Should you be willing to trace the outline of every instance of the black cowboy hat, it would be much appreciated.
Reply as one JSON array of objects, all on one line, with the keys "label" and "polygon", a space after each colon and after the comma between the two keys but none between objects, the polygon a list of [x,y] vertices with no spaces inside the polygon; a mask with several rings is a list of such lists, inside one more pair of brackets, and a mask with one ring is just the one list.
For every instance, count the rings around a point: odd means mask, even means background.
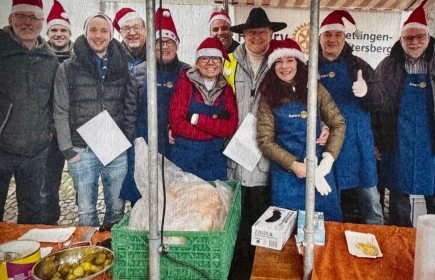
[{"label": "black cowboy hat", "polygon": [[269,27],[271,28],[274,33],[287,27],[287,24],[283,22],[270,22],[265,11],[262,8],[258,7],[259,8],[254,8],[251,10],[249,15],[245,23],[233,26],[230,29],[230,31],[240,34],[242,34],[244,30],[249,29],[268,27]]}]

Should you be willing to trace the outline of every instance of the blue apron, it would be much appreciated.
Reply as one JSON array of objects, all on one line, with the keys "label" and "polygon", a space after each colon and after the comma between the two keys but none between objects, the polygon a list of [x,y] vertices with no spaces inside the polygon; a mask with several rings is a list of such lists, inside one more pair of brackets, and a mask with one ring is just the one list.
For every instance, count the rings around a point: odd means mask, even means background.
[{"label": "blue apron", "polygon": [[[225,143],[225,139],[221,137],[216,137],[211,140],[192,140],[185,137],[177,136],[175,138],[175,144],[172,148],[171,156],[172,162],[182,169],[183,171],[191,173],[207,181],[221,180],[225,181],[228,179],[227,174],[226,157],[223,153]],[[199,94],[194,86],[188,112],[191,114],[201,114],[210,116],[220,114],[224,109],[224,92],[219,96],[220,104],[215,106],[197,102],[195,96]]]},{"label": "blue apron", "polygon": [[[170,155],[171,147],[169,143],[168,132],[167,128],[169,124],[169,107],[170,101],[175,90],[175,87],[178,81],[179,72],[157,71],[157,103],[158,109],[157,113],[158,127],[158,152],[162,154],[171,161]],[[133,204],[142,197],[136,185],[134,177],[134,170],[135,158],[134,145],[127,150],[128,160],[128,171],[123,183],[120,193],[120,198],[126,200],[131,201]],[[142,136],[148,143],[148,122],[147,99],[147,82],[145,78],[144,83],[144,94],[142,100],[134,134],[132,138],[135,139]]]},{"label": "blue apron", "polygon": [[[275,120],[275,140],[277,144],[295,156],[297,161],[303,162],[306,155],[306,141],[307,121],[306,117],[307,105],[299,101],[294,102],[288,102],[282,106],[274,110]],[[273,205],[291,209],[305,210],[306,178],[298,178],[293,172],[289,172],[272,160],[270,165],[272,180],[272,201]],[[332,190],[330,194],[326,196],[321,196],[316,190],[315,199],[315,211],[319,211],[324,212],[325,220],[332,221],[342,221],[342,215],[339,203],[338,194],[332,172],[325,176],[325,177]],[[323,149],[320,145],[316,145],[316,157],[320,160]],[[317,117],[317,135],[320,135],[319,117]]]},{"label": "blue apron", "polygon": [[404,90],[401,100],[398,121],[398,148],[395,154],[382,154],[381,167],[383,171],[381,180],[390,190],[406,194],[433,195],[435,192],[435,157],[432,142],[435,134],[434,107],[431,84],[429,76],[425,74],[408,74],[405,79]]},{"label": "blue apron", "polygon": [[346,123],[346,132],[344,141],[339,155],[334,165],[333,170],[337,185],[339,190],[348,189],[356,187],[372,187],[377,185],[376,161],[375,157],[373,136],[371,126],[370,113],[362,108],[359,103],[359,98],[354,96],[352,89],[353,82],[349,74],[347,65],[343,58],[339,58],[336,62],[325,63],[319,67],[320,81],[323,86],[328,90],[344,118]]}]

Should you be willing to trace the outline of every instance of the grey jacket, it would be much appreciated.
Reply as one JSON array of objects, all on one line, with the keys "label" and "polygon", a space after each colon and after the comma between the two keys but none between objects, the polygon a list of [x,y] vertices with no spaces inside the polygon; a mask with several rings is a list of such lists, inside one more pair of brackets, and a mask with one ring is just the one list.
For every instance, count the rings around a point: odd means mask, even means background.
[{"label": "grey jacket", "polygon": [[53,51],[42,37],[38,36],[38,45],[30,50],[15,37],[11,28],[8,26],[0,30],[0,149],[6,153],[28,156],[32,156],[43,150],[49,144],[52,125],[52,109],[53,83],[59,63]]},{"label": "grey jacket", "polygon": [[[260,97],[260,93],[258,91],[258,87],[266,71],[268,54],[266,54],[256,76],[254,74],[249,63],[248,55],[245,47],[245,43],[236,48],[233,54],[237,62],[234,79],[235,91],[237,103],[239,120],[239,127],[249,112],[256,116]],[[266,157],[262,156],[259,162],[251,173],[250,172],[235,162],[229,159],[228,164],[228,178],[233,179],[240,180],[242,185],[250,187],[268,185],[269,177],[269,161]]]}]

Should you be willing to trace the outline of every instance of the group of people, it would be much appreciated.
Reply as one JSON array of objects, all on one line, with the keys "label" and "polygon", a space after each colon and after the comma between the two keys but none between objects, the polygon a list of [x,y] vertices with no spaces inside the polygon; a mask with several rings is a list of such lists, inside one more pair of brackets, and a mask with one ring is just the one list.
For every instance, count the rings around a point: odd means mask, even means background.
[{"label": "group of people", "polygon": [[[273,40],[273,33],[286,28],[287,23],[270,21],[263,8],[253,8],[244,23],[233,26],[226,11],[213,12],[209,20],[209,36],[196,49],[195,64],[191,66],[179,60],[177,53],[180,40],[169,9],[159,8],[156,12],[156,34],[158,151],[185,171],[210,181],[236,179],[242,184],[242,215],[229,279],[249,279],[252,267],[255,247],[250,245],[251,226],[270,205],[294,209],[305,209],[305,188],[307,172],[307,114],[315,114],[317,119],[316,135],[315,210],[324,212],[325,220],[346,222],[351,210],[343,206],[347,200],[355,199],[363,223],[384,224],[380,191],[387,187],[390,192],[390,224],[411,227],[409,194],[424,194],[428,213],[435,214],[435,77],[434,39],[429,34],[422,2],[404,24],[399,38],[389,55],[374,69],[362,59],[352,54],[352,48],[346,41],[344,19],[356,26],[353,17],[344,10],[332,11],[320,25],[316,112],[308,112],[308,59],[293,39]],[[141,136],[148,142],[147,75],[146,47],[147,31],[144,19],[132,8],[121,8],[112,20],[104,13],[95,13],[86,20],[82,34],[72,43],[70,21],[62,5],[56,0],[47,18],[47,43],[40,35],[44,18],[41,0],[13,0],[8,26],[0,30],[0,219],[2,220],[10,179],[15,177],[18,208],[18,223],[38,224],[56,224],[60,214],[59,201],[59,187],[65,159],[77,194],[79,225],[100,226],[97,210],[98,180],[102,179],[106,209],[103,224],[118,222],[123,217],[126,199],[133,204],[141,197],[134,179],[134,145],[104,166],[77,130],[103,111],[107,112],[130,142]],[[222,155],[225,145],[248,115],[255,115],[257,122],[256,137],[262,156],[252,171]],[[244,42],[240,44],[232,39],[234,33],[243,34]],[[122,42],[114,39],[114,28],[121,34]]]}]

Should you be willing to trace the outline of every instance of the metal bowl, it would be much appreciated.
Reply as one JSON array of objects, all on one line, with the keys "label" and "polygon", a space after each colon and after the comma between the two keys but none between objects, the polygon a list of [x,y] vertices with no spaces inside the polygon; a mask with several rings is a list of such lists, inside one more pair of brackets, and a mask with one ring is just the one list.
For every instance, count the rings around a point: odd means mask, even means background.
[{"label": "metal bowl", "polygon": [[111,255],[112,261],[110,265],[108,265],[101,270],[85,277],[75,278],[75,280],[80,280],[91,279],[104,272],[108,270],[113,265],[114,261],[114,253],[110,250],[104,247],[98,246],[85,246],[81,247],[77,247],[64,250],[53,253],[43,258],[37,262],[34,266],[32,270],[32,274],[35,280],[51,280],[51,278],[45,276],[43,272],[44,267],[48,266],[48,263],[54,261],[58,267],[65,263],[79,263],[83,262],[85,255],[102,253]]}]

